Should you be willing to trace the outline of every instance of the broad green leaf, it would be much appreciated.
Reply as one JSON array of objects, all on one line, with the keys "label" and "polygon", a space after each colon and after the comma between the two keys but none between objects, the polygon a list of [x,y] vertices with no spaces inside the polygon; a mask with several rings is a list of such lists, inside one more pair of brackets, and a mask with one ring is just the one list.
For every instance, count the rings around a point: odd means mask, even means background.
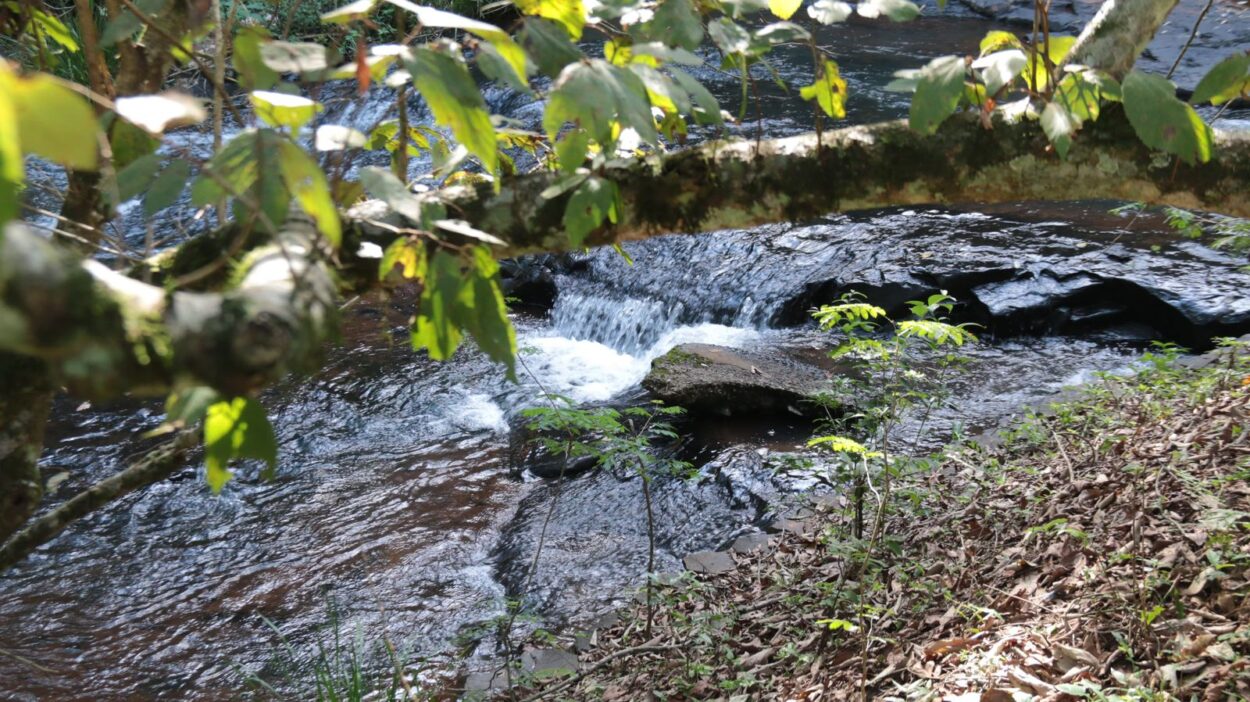
[{"label": "broad green leaf", "polygon": [[129,200],[144,192],[153,182],[161,163],[161,158],[155,154],[148,154],[137,159],[119,171],[116,176],[118,204]]},{"label": "broad green leaf", "polygon": [[[1030,52],[1029,61],[1023,72],[1027,84],[1036,92],[1045,91],[1049,84],[1045,62],[1041,60],[1042,51]],[[1037,47],[1041,49],[1049,49],[1046,53],[1050,64],[1056,67],[1062,66],[1067,55],[1076,41],[1076,36],[1051,35],[1045,47]]]},{"label": "broad green leaf", "polygon": [[[479,45],[476,58],[478,66],[487,77],[522,92],[529,92],[529,88],[527,76],[517,73],[516,68],[499,51],[493,44],[487,42]],[[517,51],[521,51],[518,46]]]},{"label": "broad green leaf", "polygon": [[353,128],[339,125],[323,125],[317,128],[314,138],[314,146],[317,151],[325,152],[364,148],[370,139],[363,133]]},{"label": "broad green leaf", "polygon": [[411,334],[413,349],[427,349],[431,358],[435,360],[448,360],[460,345],[463,335],[456,322],[459,315],[460,292],[465,282],[459,257],[444,250],[440,249],[434,252],[422,290],[418,315]]},{"label": "broad green leaf", "polygon": [[1190,103],[1195,105],[1209,102],[1214,105],[1220,105],[1241,95],[1250,90],[1250,53],[1239,53],[1224,59],[1218,63],[1204,76],[1196,87],[1190,99]]},{"label": "broad green leaf", "polygon": [[693,103],[694,110],[692,116],[701,124],[723,125],[723,119],[720,107],[716,99],[704,85],[686,72],[671,67],[667,70],[673,78],[689,95]]},{"label": "broad green leaf", "polygon": [[585,57],[579,48],[571,42],[566,32],[553,22],[537,18],[527,18],[520,33],[521,41],[541,71],[552,78],[556,78],[567,65],[578,62]]},{"label": "broad green leaf", "polygon": [[[697,49],[702,42],[704,33],[702,19],[691,0],[664,0],[656,10],[654,17],[646,26],[646,33],[648,37],[667,46],[692,51]],[[802,0],[786,0],[793,2]]]},{"label": "broad green leaf", "polygon": [[358,21],[367,19],[377,5],[378,0],[357,0],[334,10],[324,13],[320,17],[321,21],[325,23],[346,25]]},{"label": "broad green leaf", "polygon": [[168,395],[165,403],[166,417],[166,422],[178,426],[193,426],[205,418],[209,407],[221,401],[219,393],[211,388],[202,386],[196,386],[177,390]]},{"label": "broad green leaf", "polygon": [[296,95],[267,91],[254,91],[249,96],[257,116],[266,124],[273,127],[288,127],[293,137],[298,137],[299,130],[316,116],[323,108],[318,102]]},{"label": "broad green leaf", "polygon": [[942,122],[956,110],[963,93],[966,66],[964,58],[957,56],[948,56],[934,59],[920,71],[915,94],[910,107],[909,120],[911,128],[925,134],[934,134]]},{"label": "broad green leaf", "polygon": [[335,249],[341,244],[341,222],[325,176],[317,162],[299,146],[283,138],[280,143],[279,164],[282,179],[290,193],[306,213],[313,218],[319,231]]},{"label": "broad green leaf", "polygon": [[980,50],[980,56],[986,56],[989,54],[1008,49],[1013,49],[1024,50],[1024,45],[1014,33],[1000,30],[992,30],[982,39],[979,46]]},{"label": "broad green leaf", "polygon": [[541,17],[552,20],[561,25],[570,37],[575,41],[581,39],[584,26],[586,22],[586,14],[582,0],[513,0],[517,7],[525,14]]},{"label": "broad green leaf", "polygon": [[279,73],[315,74],[329,70],[328,53],[326,47],[316,43],[301,43],[278,41],[269,41],[258,44],[259,55],[263,64],[270,69]]},{"label": "broad green leaf", "polygon": [[422,281],[426,278],[428,261],[426,244],[423,240],[406,237],[401,237],[392,242],[386,249],[379,265],[379,280],[385,280],[398,265],[400,269],[400,273],[404,278]]},{"label": "broad green leaf", "polygon": [[474,227],[464,220],[454,219],[441,219],[433,222],[433,228],[495,246],[506,246],[507,242],[493,235]]},{"label": "broad green leaf", "polygon": [[575,128],[567,131],[554,145],[558,165],[562,171],[573,172],[584,164],[589,148],[590,136],[585,129]]},{"label": "broad green leaf", "polygon": [[117,170],[123,169],[135,160],[151,153],[155,152],[160,142],[148,132],[126,120],[120,119],[114,119],[109,130],[109,141],[113,159],[113,167]]},{"label": "broad green leaf", "polygon": [[154,135],[159,135],[172,128],[197,124],[207,119],[208,114],[199,100],[188,95],[175,92],[167,92],[159,94],[117,98],[115,108],[118,115],[135,125]]},{"label": "broad green leaf", "polygon": [[12,98],[14,92],[13,87],[16,78],[9,70],[7,63],[0,61],[0,236],[3,236],[3,224],[16,218],[19,212],[19,194],[24,178],[24,161],[21,148],[16,106]]},{"label": "broad green leaf", "polygon": [[144,197],[143,202],[144,213],[149,217],[161,210],[174,204],[185,187],[190,177],[190,165],[187,161],[180,159],[173,159],[158,176]]},{"label": "broad green leaf", "polygon": [[389,3],[415,15],[420,25],[430,28],[451,29],[467,31],[488,42],[494,53],[510,67],[516,80],[523,86],[528,86],[527,79],[530,71],[525,53],[506,31],[492,24],[469,18],[450,12],[431,7],[417,5],[407,0],[384,0]]},{"label": "broad green leaf", "polygon": [[877,18],[883,15],[896,22],[910,21],[921,14],[920,8],[908,0],[862,0],[856,7],[858,14],[867,18]]},{"label": "broad green leaf", "polygon": [[686,49],[670,47],[658,42],[643,42],[630,47],[635,58],[642,56],[652,57],[658,61],[689,66],[699,66],[703,64],[703,59]]},{"label": "broad green leaf", "polygon": [[214,204],[225,197],[248,192],[257,181],[258,173],[258,158],[264,155],[268,158],[276,158],[276,153],[267,153],[270,149],[264,131],[252,129],[241,132],[232,139],[206,164],[205,169],[212,172],[215,178],[203,172],[192,185],[192,203],[198,207]]},{"label": "broad green leaf", "polygon": [[1043,112],[1040,119],[1041,125],[1050,142],[1054,145],[1056,151],[1061,158],[1066,159],[1071,145],[1072,136],[1079,127],[1079,123],[1066,108],[1057,102],[1049,102]]},{"label": "broad green leaf", "polygon": [[817,0],[808,7],[807,13],[813,19],[822,24],[828,25],[846,21],[854,10],[850,4],[836,0]]},{"label": "broad green leaf", "polygon": [[769,10],[777,17],[783,20],[789,20],[797,11],[802,4],[802,0],[769,0]]},{"label": "broad green leaf", "polygon": [[894,72],[893,79],[885,86],[885,90],[892,92],[910,93],[915,92],[919,83],[921,71],[920,69],[905,69]]},{"label": "broad green leaf", "polygon": [[687,93],[676,85],[674,81],[657,69],[644,64],[632,64],[626,68],[633,72],[644,84],[651,104],[666,112],[688,114],[691,109],[690,99]]},{"label": "broad green leaf", "polygon": [[272,40],[268,31],[258,26],[247,26],[237,32],[234,39],[231,59],[237,74],[239,83],[248,90],[268,90],[278,83],[279,77],[277,72],[265,64],[261,54],[261,45]]},{"label": "broad green leaf", "polygon": [[37,155],[70,168],[91,171],[98,166],[98,128],[94,112],[85,99],[45,74],[35,74],[28,78],[14,77],[8,80],[9,96],[15,114],[20,147],[24,153]]},{"label": "broad green leaf", "polygon": [[564,227],[574,248],[582,248],[588,234],[600,226],[606,220],[616,223],[619,213],[619,191],[615,182],[596,176],[591,176],[581,183],[569,198],[563,218]]},{"label": "broad green leaf", "polygon": [[1104,98],[1102,85],[1106,83],[1090,81],[1096,75],[1094,71],[1085,70],[1068,72],[1057,86],[1054,95],[1054,101],[1061,105],[1076,123],[1076,127],[1080,128],[1085,121],[1097,121],[1101,108],[1101,102]]},{"label": "broad green leaf", "polygon": [[487,172],[494,173],[498,170],[498,160],[495,131],[484,100],[467,68],[455,57],[427,48],[420,48],[411,52],[407,63],[415,85],[425,99],[438,123],[450,127],[457,140],[479,159]]},{"label": "broad green leaf", "polygon": [[27,4],[20,9],[16,1],[5,3],[12,11],[29,13],[31,20],[42,34],[70,53],[80,51],[79,45],[73,33],[62,21],[55,16],[32,4]]},{"label": "broad green leaf", "polygon": [[568,121],[586,130],[592,139],[602,145],[613,144],[620,129],[633,128],[645,142],[654,143],[658,138],[651,113],[645,85],[631,72],[599,58],[566,67],[554,84],[544,116],[544,127],[550,139],[554,141],[562,126]]},{"label": "broad green leaf", "polygon": [[274,432],[262,406],[257,401],[246,398],[236,398],[229,401],[216,402],[207,408],[204,423],[205,457],[208,483],[214,493],[219,493],[232,476],[229,466],[230,462],[237,459],[254,459],[267,462],[267,473],[277,468],[277,445]]},{"label": "broad green leaf", "polygon": [[402,181],[389,170],[374,166],[366,166],[359,171],[359,179],[368,194],[386,203],[390,209],[418,226],[422,223],[421,203]]},{"label": "broad green leaf", "polygon": [[1123,80],[1122,89],[1125,112],[1138,136],[1147,146],[1176,155],[1187,163],[1206,162],[1211,156],[1213,134],[1210,128],[1193,109],[1175,96],[1175,86],[1167,78],[1134,70]]},{"label": "broad green leaf", "polygon": [[507,310],[498,275],[499,267],[489,250],[483,246],[475,246],[472,251],[473,267],[471,315],[465,320],[479,348],[493,361],[504,364],[508,378],[515,382],[515,358],[517,351],[515,330],[508,317]]},{"label": "broad green leaf", "polygon": [[836,119],[841,119],[846,117],[845,104],[847,93],[847,83],[840,75],[839,68],[836,62],[825,59],[815,82],[809,86],[805,86],[800,89],[800,94],[803,99],[810,100],[815,99],[825,114]]},{"label": "broad green leaf", "polygon": [[[366,67],[372,82],[383,82],[388,76],[388,69],[393,64],[397,57],[393,55],[371,55],[365,58]],[[353,60],[327,72],[322,77],[326,80],[356,80],[359,76],[358,71],[359,67],[355,60]]]},{"label": "broad green leaf", "polygon": [[748,52],[751,47],[751,35],[747,30],[726,17],[720,17],[708,23],[708,32],[715,44],[726,54],[743,54]]},{"label": "broad green leaf", "polygon": [[761,41],[768,46],[773,46],[785,43],[794,43],[807,42],[811,37],[810,33],[800,25],[792,22],[781,21],[769,24],[757,30],[754,34],[753,46],[758,45]]},{"label": "broad green leaf", "polygon": [[1028,60],[1024,52],[1018,49],[1007,49],[983,56],[972,63],[972,69],[979,70],[987,92],[991,95],[997,94],[999,90],[1016,79],[1027,64]]}]

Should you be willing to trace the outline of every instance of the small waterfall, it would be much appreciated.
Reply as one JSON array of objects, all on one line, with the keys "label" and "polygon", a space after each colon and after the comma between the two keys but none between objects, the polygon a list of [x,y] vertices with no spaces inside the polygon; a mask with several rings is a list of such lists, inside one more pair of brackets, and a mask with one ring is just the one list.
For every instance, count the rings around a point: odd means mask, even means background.
[{"label": "small waterfall", "polygon": [[552,314],[553,328],[561,335],[578,341],[595,341],[621,352],[640,355],[655,344],[663,334],[675,328],[688,319],[685,307],[681,302],[668,302],[652,297],[639,297],[624,294],[601,285],[572,285],[567,277],[562,283]]}]

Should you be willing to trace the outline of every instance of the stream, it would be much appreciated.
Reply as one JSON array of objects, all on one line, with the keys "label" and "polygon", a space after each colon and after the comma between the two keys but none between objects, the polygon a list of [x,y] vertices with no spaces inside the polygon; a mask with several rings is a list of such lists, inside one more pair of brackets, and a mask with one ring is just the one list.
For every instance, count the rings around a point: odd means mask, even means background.
[{"label": "stream", "polygon": [[[332,609],[345,637],[386,635],[416,670],[456,661],[457,648],[504,611],[505,597],[523,595],[547,628],[585,621],[627,597],[646,569],[646,529],[637,482],[594,471],[557,485],[515,466],[512,430],[517,414],[555,392],[588,406],[645,402],[640,383],[654,359],[680,343],[697,342],[785,354],[817,363],[831,340],[807,322],[807,310],[853,288],[889,308],[940,289],[959,298],[958,319],[980,323],[983,337],[916,445],[923,448],[991,429],[1070,386],[1131,367],[1153,339],[1202,346],[1214,335],[1250,332],[1249,274],[1228,254],[1176,237],[1159,218],[1110,216],[1111,203],[1000,206],[988,213],[943,208],[899,209],[695,236],[677,235],[626,245],[633,264],[611,250],[528,259],[507,268],[509,284],[526,305],[514,316],[523,365],[520,383],[512,384],[474,348],[440,364],[410,350],[403,324],[412,300],[361,299],[345,313],[344,341],[316,377],[287,380],[262,397],[278,433],[280,468],[270,483],[245,466],[218,498],[208,492],[197,457],[179,474],[97,512],[0,577],[0,689],[2,699],[221,699],[241,696],[245,676],[259,676],[281,690],[305,686]],[[703,471],[697,480],[661,482],[655,489],[660,571],[677,571],[688,551],[719,548],[737,536],[767,527],[775,509],[744,494],[793,492],[817,484],[816,475],[786,475],[784,456],[801,450],[811,428],[799,421],[691,418],[681,450]],[[848,105],[852,123],[903,116],[909,97],[882,91],[891,74],[955,49],[972,52],[993,21],[956,11],[903,27],[863,23],[823,31],[822,40],[835,45],[853,96]],[[49,427],[43,474],[58,479],[47,500],[58,502],[127,464],[152,444],[140,437],[162,421],[161,404],[128,400],[99,407],[60,397]],[[734,132],[778,136],[810,129],[810,106],[763,80],[760,104]],[[384,93],[363,100],[331,95],[325,121],[366,128],[394,105]],[[491,88],[491,109],[537,128],[542,108],[531,98]],[[737,78],[705,68],[700,74],[730,111],[736,111]],[[778,73],[793,83],[811,72],[806,51],[776,55]],[[153,224],[164,236],[195,228],[187,209],[172,208]],[[135,206],[118,225],[130,242],[147,235]],[[522,594],[547,513],[555,501],[537,572]],[[204,148],[204,134],[187,133],[187,148]],[[469,655],[479,661],[493,654],[486,642]],[[43,180],[54,189],[59,175],[44,171]]]}]

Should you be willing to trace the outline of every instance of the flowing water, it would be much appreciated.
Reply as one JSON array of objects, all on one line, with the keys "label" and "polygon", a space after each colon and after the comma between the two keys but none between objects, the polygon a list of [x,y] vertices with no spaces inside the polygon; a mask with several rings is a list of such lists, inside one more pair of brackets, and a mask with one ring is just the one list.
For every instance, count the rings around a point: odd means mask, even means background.
[{"label": "flowing water", "polygon": [[[627,246],[633,266],[611,251],[596,251],[552,267],[558,296],[549,315],[515,317],[525,370],[515,386],[473,349],[439,364],[407,349],[402,301],[361,301],[348,310],[345,340],[314,379],[292,379],[264,396],[280,441],[278,479],[265,483],[246,467],[218,498],[211,497],[196,467],[87,517],[0,579],[0,696],[7,699],[222,698],[240,696],[243,676],[256,674],[280,686],[304,682],[332,601],[348,630],[387,635],[410,659],[446,660],[456,639],[503,613],[505,596],[520,594],[549,509],[556,503],[538,571],[525,594],[549,624],[585,618],[622,597],[645,570],[646,537],[637,482],[598,472],[558,484],[516,475],[510,465],[509,421],[550,391],[590,404],[635,402],[651,360],[679,343],[695,341],[819,358],[828,340],[802,322],[804,310],[851,286],[891,299],[952,285],[967,302],[960,313],[990,324],[987,343],[969,350],[971,361],[954,382],[952,400],[927,424],[936,438],[985,429],[1097,371],[1127,368],[1147,338],[1166,336],[1240,304],[1245,282],[1229,257],[1160,236],[1158,222],[1107,219],[1100,208],[1008,210],[992,215],[946,211],[897,211],[693,237],[679,235]],[[766,522],[770,508],[724,479],[727,463],[795,450],[806,437],[801,424],[713,421],[691,423],[685,453],[706,465],[702,479],[657,486],[660,569],[673,571],[688,551],[715,547]],[[853,26],[828,32],[853,89],[852,117],[861,122],[900,115],[907,101],[880,89],[895,69],[914,66],[957,43],[970,50],[991,25],[983,20],[929,19],[908,27]],[[139,436],[161,421],[160,406],[129,401],[95,408],[60,399],[49,432],[44,475],[65,476],[49,497],[57,502],[125,465],[148,445]],[[810,108],[762,80],[760,116],[734,129],[776,135],[808,129]],[[381,98],[335,101],[328,121],[366,127],[385,115],[391,103]],[[541,109],[529,98],[497,90],[490,92],[492,109],[535,125]],[[1064,267],[1070,258],[1115,249],[1091,265],[1105,280],[1135,274],[1135,287],[1101,286]],[[1024,279],[1059,290],[1062,314],[1029,304]],[[1161,320],[1149,301],[1189,294],[1188,317]],[[782,53],[773,64],[786,79],[807,74],[806,56]],[[729,105],[738,91],[733,77],[706,70],[701,75]],[[750,479],[779,493],[808,484],[778,479],[757,465]],[[162,234],[198,224],[176,211],[158,222]],[[1116,322],[1090,331],[1078,324],[1106,307]],[[122,220],[125,238],[141,242],[146,234],[133,215]],[[191,134],[183,146],[203,149],[203,136]]]}]

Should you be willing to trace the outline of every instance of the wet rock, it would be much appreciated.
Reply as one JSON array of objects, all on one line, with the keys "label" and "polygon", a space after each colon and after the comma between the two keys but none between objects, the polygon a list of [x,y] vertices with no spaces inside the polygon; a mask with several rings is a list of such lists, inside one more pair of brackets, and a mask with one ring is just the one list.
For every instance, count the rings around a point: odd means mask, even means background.
[{"label": "wet rock", "polygon": [[771,542],[771,538],[768,534],[757,532],[739,536],[733,543],[730,548],[733,553],[740,554],[748,554],[769,546]]},{"label": "wet rock", "polygon": [[807,400],[828,386],[824,371],[796,363],[776,354],[767,354],[701,344],[683,344],[653,361],[651,370],[641,384],[656,398],[670,405],[681,406],[693,412],[723,414],[778,414],[788,412],[800,415],[813,414],[816,408]]},{"label": "wet rock", "polygon": [[581,664],[577,656],[573,653],[565,650],[552,648],[529,648],[522,653],[521,660],[523,670],[538,677],[559,677],[574,674],[580,669]]},{"label": "wet rock", "polygon": [[545,314],[554,304],[557,295],[556,270],[566,265],[561,256],[549,255],[537,255],[500,261],[500,279],[504,296],[513,300],[512,307]]},{"label": "wet rock", "polygon": [[730,554],[720,551],[700,551],[686,555],[683,561],[686,568],[692,572],[701,574],[716,575],[730,572],[736,568],[736,564]]}]

